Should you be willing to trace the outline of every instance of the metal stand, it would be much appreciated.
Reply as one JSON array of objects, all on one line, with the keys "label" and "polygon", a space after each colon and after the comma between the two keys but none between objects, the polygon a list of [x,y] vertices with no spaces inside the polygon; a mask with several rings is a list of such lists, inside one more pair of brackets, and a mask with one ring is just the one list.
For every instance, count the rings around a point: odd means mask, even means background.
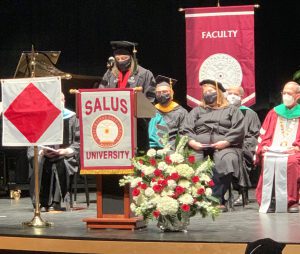
[{"label": "metal stand", "polygon": [[[35,186],[35,203],[34,216],[32,220],[27,222],[23,222],[22,225],[27,226],[41,228],[46,227],[53,226],[53,223],[45,221],[41,218],[40,213],[39,189],[39,174],[38,155],[38,147],[34,145],[34,166]],[[31,65],[31,77],[35,77],[35,59],[34,48],[32,45],[32,53],[30,65]]]}]

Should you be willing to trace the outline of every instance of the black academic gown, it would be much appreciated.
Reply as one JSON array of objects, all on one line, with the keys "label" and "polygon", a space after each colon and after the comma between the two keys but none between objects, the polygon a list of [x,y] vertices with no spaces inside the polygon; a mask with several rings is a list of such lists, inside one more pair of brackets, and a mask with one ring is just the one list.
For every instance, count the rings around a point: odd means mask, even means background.
[{"label": "black academic gown", "polygon": [[[53,202],[60,203],[61,199],[63,199],[68,191],[70,186],[70,176],[77,172],[79,167],[79,148],[80,137],[79,124],[78,120],[74,114],[72,117],[65,119],[63,124],[64,128],[63,133],[63,144],[58,147],[61,148],[72,148],[74,152],[73,155],[54,158],[48,158],[44,156],[39,156],[39,173],[40,195],[40,203],[42,207],[49,207]],[[33,169],[34,150],[33,147],[28,147],[28,157],[30,164],[30,171],[29,175],[30,179],[30,195],[32,199],[33,204],[35,205],[35,200],[34,185],[35,183]]]},{"label": "black academic gown", "polygon": [[249,186],[250,182],[249,177],[243,166],[243,160],[242,158],[243,154],[242,149],[244,137],[244,127],[243,120],[244,116],[238,108],[232,105],[223,108],[217,109],[198,107],[194,108],[188,115],[185,120],[183,133],[189,136],[190,139],[193,139],[203,144],[212,144],[217,142],[227,140],[230,144],[230,146],[221,150],[217,150],[201,151],[197,152],[197,158],[201,160],[206,153],[212,156],[215,164],[215,172],[221,177],[232,173],[234,177],[238,180],[238,184],[243,187]]}]

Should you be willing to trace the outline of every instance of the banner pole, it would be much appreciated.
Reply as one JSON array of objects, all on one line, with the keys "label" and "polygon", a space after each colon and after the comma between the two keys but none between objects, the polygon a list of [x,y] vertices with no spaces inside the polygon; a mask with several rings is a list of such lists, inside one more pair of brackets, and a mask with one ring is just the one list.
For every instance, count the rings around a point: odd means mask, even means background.
[{"label": "banner pole", "polygon": [[[45,227],[53,226],[53,223],[45,221],[40,217],[40,213],[39,186],[39,173],[38,152],[38,148],[35,144],[34,149],[34,172],[35,182],[34,180],[35,188],[35,203],[34,216],[32,220],[27,222],[23,222],[22,224],[26,226],[42,228]],[[31,67],[31,77],[34,78],[35,76],[35,59],[34,46],[32,45],[31,59],[30,63]]]}]

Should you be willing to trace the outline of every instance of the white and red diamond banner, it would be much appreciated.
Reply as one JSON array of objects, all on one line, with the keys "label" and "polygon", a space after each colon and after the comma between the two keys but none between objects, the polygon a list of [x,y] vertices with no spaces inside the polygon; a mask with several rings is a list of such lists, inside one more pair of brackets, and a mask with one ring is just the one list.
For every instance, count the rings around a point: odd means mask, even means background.
[{"label": "white and red diamond banner", "polygon": [[21,146],[44,145],[48,145],[61,144],[63,141],[63,127],[61,95],[61,81],[60,77],[44,77],[42,78],[8,79],[1,80],[2,88],[3,116],[3,146]]},{"label": "white and red diamond banner", "polygon": [[254,6],[227,6],[223,7],[195,8],[185,9],[186,27],[186,60],[187,82],[187,101],[189,106],[194,107],[198,105],[202,96],[199,81],[206,79],[216,80],[222,83],[226,89],[229,85],[243,86],[245,93],[242,104],[249,106],[255,104],[255,72],[254,49]]}]

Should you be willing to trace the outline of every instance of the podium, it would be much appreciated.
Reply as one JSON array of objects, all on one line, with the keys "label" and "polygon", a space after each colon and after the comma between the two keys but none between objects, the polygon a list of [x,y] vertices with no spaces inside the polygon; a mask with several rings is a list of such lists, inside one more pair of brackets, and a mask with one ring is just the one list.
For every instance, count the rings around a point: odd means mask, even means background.
[{"label": "podium", "polygon": [[[108,228],[119,229],[127,229],[131,230],[146,227],[145,222],[142,217],[133,217],[130,211],[130,187],[127,185],[123,187],[119,186],[118,182],[123,174],[109,174],[109,170],[103,170],[107,173],[101,174],[101,170],[99,170],[99,174],[96,175],[96,182],[97,214],[97,218],[84,218],[83,220],[88,228],[95,229],[104,229]],[[154,107],[142,92],[138,92],[134,91],[132,100],[132,109],[134,113],[132,117],[134,141],[134,149],[136,146],[136,138],[138,129],[137,122],[137,118],[150,118],[154,115],[156,111]],[[94,174],[95,170],[91,169],[91,173],[89,173],[89,169],[83,171],[82,168],[90,168],[85,165],[80,166],[84,174]],[[104,91],[114,91],[114,93],[119,93],[120,89],[101,89]],[[79,105],[84,105],[81,99],[79,99]],[[83,120],[82,111],[79,118]],[[123,90],[133,90],[131,89],[121,89]],[[95,119],[94,123],[98,121]],[[101,90],[100,88],[95,90]],[[148,133],[144,134],[148,136]]]}]

